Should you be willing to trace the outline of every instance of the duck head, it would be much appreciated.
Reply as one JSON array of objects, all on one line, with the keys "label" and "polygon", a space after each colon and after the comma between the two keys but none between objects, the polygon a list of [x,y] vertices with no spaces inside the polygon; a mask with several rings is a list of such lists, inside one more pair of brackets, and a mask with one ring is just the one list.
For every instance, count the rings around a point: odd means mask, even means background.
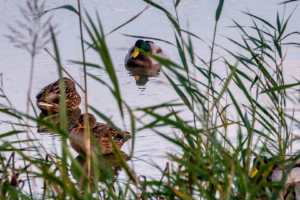
[{"label": "duck head", "polygon": [[[71,128],[68,130],[72,131],[79,130],[77,129],[88,128],[85,126],[89,125],[89,129],[92,129],[97,126],[97,122],[95,117],[93,117],[95,116],[89,113],[84,113],[86,114],[82,114],[79,118],[77,124],[76,124]],[[87,124],[85,120],[88,120],[88,124]]]},{"label": "duck head", "polygon": [[135,58],[140,54],[139,49],[141,49],[146,52],[149,52],[149,48],[145,41],[143,40],[137,40],[135,44],[134,51],[132,55],[132,58]]},{"label": "duck head", "polygon": [[[253,160],[253,169],[250,175],[250,178],[254,178],[258,172],[260,168],[262,165],[266,165],[270,160],[265,156],[261,157],[258,157]],[[256,162],[256,167],[255,165]]]},{"label": "duck head", "polygon": [[[64,83],[65,87],[74,88],[75,88],[75,84],[71,79],[64,77],[63,80],[64,78]],[[59,80],[58,81],[59,83]]]}]

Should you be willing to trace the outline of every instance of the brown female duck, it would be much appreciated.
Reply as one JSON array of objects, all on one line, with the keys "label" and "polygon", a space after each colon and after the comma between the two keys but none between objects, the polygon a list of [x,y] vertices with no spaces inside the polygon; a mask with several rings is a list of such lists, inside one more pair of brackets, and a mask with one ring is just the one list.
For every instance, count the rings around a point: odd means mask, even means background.
[{"label": "brown female duck", "polygon": [[137,40],[134,46],[133,46],[129,49],[128,53],[125,58],[125,65],[128,66],[150,66],[158,64],[158,61],[148,56],[144,55],[140,52],[140,48],[141,49],[146,52],[148,52],[154,55],[162,57],[166,57],[165,56],[162,51],[162,50],[159,46],[155,44],[151,41]]},{"label": "brown female duck", "polygon": [[[70,129],[71,133],[70,134],[71,140],[70,138],[70,143],[72,147],[77,153],[85,155],[86,153],[85,143],[86,133],[85,129],[88,124],[89,126],[90,132],[96,142],[96,145],[91,139],[91,146],[94,151],[98,154],[100,154],[97,147],[101,142],[102,146],[101,149],[103,154],[108,154],[112,152],[112,145],[110,140],[110,136],[113,139],[119,149],[123,146],[123,144],[131,139],[131,134],[120,129],[117,130],[112,128],[108,125],[103,123],[98,123],[93,115],[88,113],[85,113],[80,116],[77,124]],[[89,124],[85,123],[85,119],[88,119],[88,123]]]},{"label": "brown female duck", "polygon": [[[38,108],[42,110],[43,111],[54,113],[58,113],[60,109],[59,101],[60,99],[60,93],[59,80],[57,80],[57,81],[46,86],[36,95],[37,103]],[[75,84],[73,81],[67,78],[64,78],[65,91],[66,97],[66,104],[67,110],[72,110],[76,108],[80,105],[81,101],[81,98],[77,91],[76,92]]]},{"label": "brown female duck", "polygon": [[[74,126],[77,122],[81,114],[81,110],[79,107],[75,108],[75,109],[67,111],[67,127],[69,128]],[[58,127],[60,124],[60,117],[59,113],[53,114],[51,113],[49,114],[45,112],[41,112],[39,116],[39,119],[44,120],[47,122],[54,124],[56,124]],[[49,129],[48,130],[47,126],[44,126],[44,124],[37,121],[37,132],[40,133],[48,133],[53,131]]]}]

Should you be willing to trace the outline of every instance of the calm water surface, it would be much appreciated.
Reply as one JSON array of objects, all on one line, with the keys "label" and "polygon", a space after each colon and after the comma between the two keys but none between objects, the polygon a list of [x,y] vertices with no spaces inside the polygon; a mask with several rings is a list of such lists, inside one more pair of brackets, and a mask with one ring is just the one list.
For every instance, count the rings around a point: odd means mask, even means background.
[{"label": "calm water surface", "polygon": [[[154,8],[150,8],[136,20],[115,32],[107,37],[107,42],[117,75],[123,98],[132,108],[145,107],[179,99],[163,74],[157,73],[138,84],[131,72],[127,71],[124,65],[124,58],[128,50],[137,39],[124,36],[123,34],[146,36],[163,39],[175,44],[174,32],[171,24],[162,12]],[[0,10],[0,72],[3,76],[4,91],[16,108],[25,113],[27,91],[29,83],[30,57],[25,51],[14,47],[4,35],[11,34],[6,25],[16,27],[16,20],[23,20],[18,8],[26,6],[25,1],[9,0],[3,0]],[[227,27],[233,25],[231,18],[243,25],[251,25],[251,19],[240,11],[247,11],[275,24],[277,9],[282,15],[284,6],[277,6],[282,1],[268,0],[229,0],[224,3],[224,8],[219,25],[216,43],[234,51],[242,51],[222,36],[239,39],[240,33],[235,29]],[[161,174],[155,168],[139,159],[150,161],[164,168],[167,161],[166,153],[177,153],[177,148],[150,130],[144,130],[137,133],[133,159],[130,163],[139,175],[144,175],[154,178],[159,178]],[[66,10],[58,10],[53,12],[52,25],[58,25],[59,34],[57,38],[63,66],[67,69],[78,82],[83,83],[83,74],[81,66],[71,64],[69,60],[81,60],[81,48],[79,38],[78,18],[72,13]],[[181,25],[203,39],[209,44],[212,39],[216,8],[219,1],[198,0],[182,0],[178,10]],[[142,10],[147,5],[142,1],[115,0],[107,1],[101,1],[91,0],[82,2],[85,8],[95,18],[95,9],[99,12],[105,32],[109,32]],[[116,125],[129,131],[131,130],[128,112],[125,112],[125,126],[122,122],[115,99],[104,86],[88,78],[88,98],[89,104],[109,116]],[[36,58],[31,99],[35,102],[35,94],[46,85],[58,79],[58,74],[56,64],[53,60],[45,51],[41,51]],[[299,78],[299,49],[290,48],[285,64],[285,76]],[[51,133],[35,133],[47,151],[60,153],[60,138]],[[207,61],[209,60],[210,51],[206,44],[193,39],[195,50],[200,57]],[[160,45],[169,58],[179,63],[180,59],[175,48],[162,42],[155,42]],[[300,14],[298,7],[290,22],[286,32],[299,31],[300,27],[299,22]],[[69,4],[76,7],[76,2],[69,0],[47,1],[47,9]],[[89,68],[88,72],[100,77],[105,81],[110,82],[109,78],[104,70]],[[102,64],[97,54],[88,49],[86,56],[89,62]],[[214,70],[222,77],[226,77],[226,71],[222,62],[214,64]],[[174,13],[172,0],[156,1],[169,11]],[[11,130],[11,125],[1,123],[0,134],[5,133]],[[158,129],[168,135],[181,134],[178,130],[165,129]],[[234,63],[227,53],[216,47],[216,56],[223,55]],[[241,104],[245,99],[242,93],[236,92],[236,97]],[[42,182],[35,180],[36,192],[42,187]],[[130,143],[121,149],[128,154],[131,148]],[[294,8],[292,4],[285,8],[288,15]],[[188,111],[181,114],[187,119],[192,118]],[[1,113],[0,120],[13,120]],[[143,118],[144,123],[150,123],[152,118]],[[17,141],[16,136],[5,139],[12,141]],[[52,44],[45,46],[53,53]],[[26,135],[19,134],[20,140],[26,139]],[[119,178],[125,180],[125,175],[121,172]],[[233,119],[237,119],[234,110],[231,114]],[[287,83],[295,81],[292,79],[286,79]],[[77,153],[71,149],[72,153],[76,158]],[[1,99],[0,104],[8,104]],[[29,114],[34,115],[32,108]],[[235,136],[233,131],[232,137],[234,141]],[[18,165],[24,165],[21,161]],[[31,152],[32,157],[36,154]],[[299,116],[299,112],[294,115]],[[33,122],[31,125],[36,126]]]}]

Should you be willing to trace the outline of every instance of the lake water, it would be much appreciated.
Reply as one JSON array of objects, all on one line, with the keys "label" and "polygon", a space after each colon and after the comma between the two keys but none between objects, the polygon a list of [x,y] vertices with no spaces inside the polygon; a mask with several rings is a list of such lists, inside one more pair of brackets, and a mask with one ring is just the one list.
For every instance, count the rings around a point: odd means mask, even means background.
[{"label": "lake water", "polygon": [[[133,108],[145,107],[180,99],[163,74],[156,74],[142,83],[137,84],[136,80],[124,65],[124,58],[128,50],[135,42],[136,38],[127,37],[122,34],[144,36],[163,39],[175,44],[174,31],[171,24],[163,12],[151,7],[134,21],[108,36],[106,39],[114,65],[122,95],[127,104]],[[0,72],[2,76],[5,93],[18,111],[26,112],[26,99],[29,82],[30,66],[30,55],[23,50],[15,48],[5,36],[11,33],[7,26],[17,27],[16,20],[22,21],[22,17],[19,11],[19,7],[26,7],[25,1],[9,0],[4,0],[0,8]],[[218,28],[216,43],[233,51],[241,51],[241,49],[231,43],[224,36],[240,40],[240,32],[232,27],[232,18],[242,25],[251,25],[251,18],[240,11],[248,11],[276,25],[276,15],[277,11],[282,15],[285,6],[277,5],[282,1],[268,0],[226,0]],[[133,159],[129,162],[134,168],[138,175],[144,175],[154,178],[160,178],[161,173],[153,167],[139,159],[155,163],[163,169],[167,161],[166,153],[178,153],[176,147],[149,129],[137,132]],[[81,60],[81,51],[80,36],[77,15],[67,10],[57,10],[52,12],[53,18],[51,23],[57,26],[59,33],[57,37],[62,63],[65,68],[78,82],[83,83],[83,76],[82,67],[68,62],[72,60]],[[212,39],[215,20],[215,11],[219,1],[198,0],[182,0],[178,8],[178,12],[182,28],[194,33],[210,44]],[[135,15],[145,8],[146,3],[142,1],[114,0],[106,1],[90,0],[82,2],[84,7],[96,20],[95,9],[99,14],[106,34]],[[131,131],[129,113],[125,111],[125,126],[124,126],[115,100],[109,90],[89,77],[88,82],[88,103],[107,115],[119,127]],[[35,103],[35,96],[44,86],[57,80],[58,74],[56,62],[42,49],[36,58],[32,89],[30,97]],[[293,76],[298,79],[300,78],[299,67],[300,61],[299,48],[289,48],[284,67],[286,77]],[[52,134],[35,132],[36,136],[49,152],[60,152],[60,138]],[[209,61],[210,51],[207,45],[199,40],[193,39],[194,48],[198,55],[206,61]],[[171,59],[176,62],[181,63],[177,50],[172,46],[162,42],[156,42]],[[300,14],[299,6],[290,21],[286,33],[300,30],[299,22]],[[55,0],[46,2],[46,10],[68,4],[77,7],[77,2],[69,0]],[[111,83],[107,74],[104,70],[88,68],[88,72],[100,77],[104,81]],[[214,64],[214,71],[222,77],[228,76],[224,65],[221,61]],[[86,53],[87,61],[102,64],[97,54],[89,49]],[[174,13],[172,0],[156,1],[170,12]],[[217,47],[215,57],[222,55],[234,63],[236,62],[223,50]],[[0,134],[6,133],[12,129],[10,125],[3,122],[0,126]],[[159,130],[167,135],[182,134],[177,130],[165,128]],[[286,18],[294,8],[295,4],[289,4],[286,8]],[[243,95],[237,92],[236,97],[241,104],[246,99]],[[131,145],[127,144],[121,149],[126,153],[130,152]],[[42,182],[35,180],[36,192],[42,187]],[[190,113],[186,111],[181,114],[187,119],[191,119]],[[0,112],[0,120],[12,120]],[[152,118],[143,118],[144,123],[150,123]],[[53,53],[52,43],[45,46]],[[17,141],[15,136],[5,138],[11,141]],[[20,140],[26,139],[26,135],[19,134]],[[293,36],[289,40],[299,40],[299,36]],[[292,78],[286,80],[287,84],[295,82]],[[122,171],[118,178],[126,180]],[[232,111],[233,118],[237,119],[236,112]],[[0,103],[8,105],[1,97]],[[71,149],[72,153],[76,158],[77,153]],[[299,118],[299,111],[294,115]],[[29,114],[34,115],[32,108]],[[17,166],[24,164],[18,161]],[[231,138],[235,138],[234,131]],[[79,107],[83,110],[83,104]],[[83,37],[87,38],[86,32]],[[38,130],[34,127],[33,132]],[[295,105],[290,105],[292,109]]]}]

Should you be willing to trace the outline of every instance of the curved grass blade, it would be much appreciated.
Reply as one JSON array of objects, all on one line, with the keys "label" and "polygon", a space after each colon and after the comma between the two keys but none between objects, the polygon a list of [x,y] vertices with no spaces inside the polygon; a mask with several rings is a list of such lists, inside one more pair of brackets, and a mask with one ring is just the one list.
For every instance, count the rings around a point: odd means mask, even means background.
[{"label": "curved grass blade", "polygon": [[192,112],[192,107],[189,101],[186,96],[174,82],[163,70],[162,71],[169,81],[177,93],[183,101],[188,107]]},{"label": "curved grass blade", "polygon": [[118,81],[114,68],[107,45],[106,44],[105,38],[99,16],[97,13],[98,25],[98,30],[95,24],[92,20],[89,14],[86,12],[88,19],[88,20],[91,27],[90,29],[86,23],[84,23],[84,24],[87,31],[94,44],[95,47],[94,47],[97,51],[103,62],[105,68],[107,72],[114,87],[114,96],[116,99],[118,103],[119,110],[122,118],[124,118],[124,114],[123,110],[121,94],[119,86]]},{"label": "curved grass blade", "polygon": [[15,130],[17,131],[11,131],[0,135],[0,139],[4,138],[5,137],[12,136],[10,135],[14,135],[25,132],[23,131],[19,131]]},{"label": "curved grass blade", "polygon": [[284,90],[292,87],[300,85],[300,81],[299,83],[297,83],[285,85],[276,86],[262,91],[261,93],[266,93],[271,92]]},{"label": "curved grass blade", "polygon": [[168,41],[162,39],[150,37],[144,36],[137,36],[133,35],[123,34],[124,36],[136,38],[144,39],[148,39],[152,40],[161,41],[171,45],[176,46],[174,44]]},{"label": "curved grass blade", "polygon": [[216,11],[216,21],[218,21],[221,15],[223,7],[224,1],[225,0],[220,0],[219,3],[218,7]]},{"label": "curved grass blade", "polygon": [[65,5],[63,6],[62,6],[51,9],[44,11],[44,13],[42,14],[44,14],[51,11],[61,9],[66,9],[73,12],[78,15],[79,15],[79,12],[71,5]]},{"label": "curved grass blade", "polygon": [[287,0],[289,1],[285,1],[279,4],[280,5],[289,3],[298,1],[300,0]]},{"label": "curved grass blade", "polygon": [[[60,128],[61,128],[63,132],[68,133],[67,123],[66,104],[65,100],[66,98],[65,90],[64,89],[60,89],[60,112],[59,110],[60,116]],[[58,73],[60,78],[59,82],[59,86],[60,88],[64,88],[64,83],[61,65],[59,52],[57,44],[55,35],[51,26],[50,25],[51,39],[52,37],[53,46],[55,51],[55,55],[57,62]],[[67,141],[65,136],[61,134],[62,150],[62,172],[61,177],[62,175],[62,180],[66,180],[68,179],[67,158]],[[68,187],[66,183],[64,181],[62,186],[63,190],[62,198],[65,198],[67,194],[66,193]]]},{"label": "curved grass blade", "polygon": [[150,5],[152,5],[152,6],[157,8],[158,9],[162,11],[166,14],[170,16],[172,16],[170,12],[169,12],[165,9],[159,5],[155,3],[151,0],[143,0],[146,2]]},{"label": "curved grass blade", "polygon": [[133,17],[131,18],[127,21],[119,26],[115,28],[111,31],[104,36],[107,36],[119,29],[131,22],[141,15],[141,14],[149,8],[149,5],[147,5],[143,10]]},{"label": "curved grass blade", "polygon": [[252,14],[246,12],[242,12],[250,16],[259,20],[270,27],[275,30],[275,27],[265,20]]},{"label": "curved grass blade", "polygon": [[[128,20],[124,23],[115,28],[108,33],[104,35],[107,36],[119,29],[133,21],[137,18],[145,11],[149,8],[149,5],[147,5],[143,10],[133,17]],[[91,44],[87,47],[85,51],[87,50],[95,44],[94,42],[93,44]]]}]

